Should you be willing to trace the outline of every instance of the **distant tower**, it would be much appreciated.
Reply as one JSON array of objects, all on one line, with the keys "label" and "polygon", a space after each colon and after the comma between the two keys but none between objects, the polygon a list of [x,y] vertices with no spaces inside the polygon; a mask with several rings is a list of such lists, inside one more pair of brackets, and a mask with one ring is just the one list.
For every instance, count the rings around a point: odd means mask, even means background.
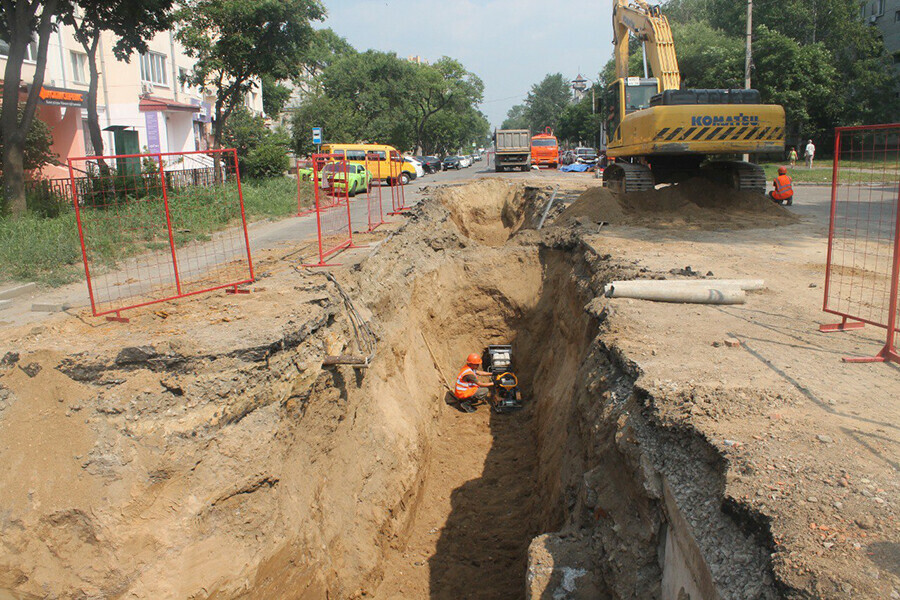
[{"label": "distant tower", "polygon": [[579,73],[575,79],[571,82],[575,101],[577,102],[581,100],[585,95],[588,87],[588,80],[586,79]]}]

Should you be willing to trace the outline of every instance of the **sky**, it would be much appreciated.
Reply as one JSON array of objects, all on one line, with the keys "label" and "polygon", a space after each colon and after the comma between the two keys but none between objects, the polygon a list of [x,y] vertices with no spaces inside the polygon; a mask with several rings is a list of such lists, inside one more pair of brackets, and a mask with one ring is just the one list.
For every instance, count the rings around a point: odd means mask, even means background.
[{"label": "sky", "polygon": [[542,80],[545,75],[559,72],[572,81],[580,72],[585,78],[594,79],[612,54],[612,0],[564,3],[546,0],[324,0],[329,15],[321,27],[329,27],[360,51],[371,49],[394,52],[401,57],[416,55],[433,62],[445,55],[458,60],[485,82],[484,102],[480,107],[494,127],[500,125],[510,107],[523,102],[532,85]]}]

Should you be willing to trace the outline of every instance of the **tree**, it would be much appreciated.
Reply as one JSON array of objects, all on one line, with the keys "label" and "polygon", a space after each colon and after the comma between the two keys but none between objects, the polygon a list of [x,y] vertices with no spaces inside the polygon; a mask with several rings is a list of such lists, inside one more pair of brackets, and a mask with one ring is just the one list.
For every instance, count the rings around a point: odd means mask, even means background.
[{"label": "tree", "polygon": [[[97,61],[97,53],[102,31],[110,31],[118,38],[112,49],[117,59],[129,62],[133,52],[137,51],[142,53],[147,51],[147,42],[156,33],[170,28],[173,0],[77,0],[80,11],[69,11],[62,20],[74,29],[75,38],[85,50],[89,71],[89,86],[87,94],[87,122],[90,141],[96,155],[102,155],[104,147],[97,106],[98,98],[99,71]],[[102,159],[97,163],[102,173],[109,172],[106,163]]]},{"label": "tree", "polygon": [[261,77],[262,96],[264,114],[275,119],[283,110],[286,103],[289,99],[291,95],[292,89],[275,80],[271,75],[267,74]]},{"label": "tree", "polygon": [[465,112],[467,108],[482,101],[484,85],[480,78],[464,69],[461,63],[448,57],[443,57],[433,65],[414,65],[410,80],[411,84],[407,88],[409,96],[415,133],[415,146],[427,152],[426,145],[430,145],[426,139],[426,132],[428,121],[442,110]]},{"label": "tree", "polygon": [[[298,64],[302,62],[314,36],[314,30],[309,22],[321,20],[326,14],[323,5],[317,0],[188,0],[176,16],[181,24],[176,36],[185,48],[185,52],[196,61],[192,72],[188,74],[185,82],[195,86],[212,90],[215,95],[215,118],[213,126],[213,148],[221,148],[224,127],[228,118],[250,91],[257,87],[259,78],[266,74],[277,81],[289,78],[296,73]],[[220,170],[216,168],[216,176],[220,177]]]},{"label": "tree", "polygon": [[[46,68],[49,39],[55,27],[55,18],[72,9],[66,0],[2,0],[2,26],[0,37],[9,45],[3,83],[2,110],[0,114],[0,136],[4,141],[1,153],[4,191],[9,210],[14,217],[22,215],[26,212],[24,155],[27,137],[35,115]],[[19,94],[23,61],[35,35],[36,39],[35,75],[20,112],[19,108]]]},{"label": "tree", "polygon": [[586,94],[579,102],[567,105],[563,110],[560,116],[558,128],[556,132],[558,138],[574,144],[585,143],[596,147],[600,133],[602,120],[600,114],[595,114],[592,110],[592,98],[590,94]]},{"label": "tree", "polygon": [[507,113],[507,117],[501,125],[501,129],[528,129],[530,126],[526,112],[526,106],[523,104],[518,104],[510,108]]},{"label": "tree", "polygon": [[533,85],[525,100],[526,113],[532,132],[538,132],[547,127],[554,129],[558,128],[559,118],[563,110],[572,100],[568,80],[559,73],[547,75],[540,83]]},{"label": "tree", "polygon": [[288,169],[289,163],[287,154],[290,149],[290,137],[281,129],[273,131],[266,127],[264,116],[252,113],[246,106],[237,106],[225,126],[223,138],[228,147],[234,147],[237,151],[240,171],[243,177],[254,178],[278,176]]}]

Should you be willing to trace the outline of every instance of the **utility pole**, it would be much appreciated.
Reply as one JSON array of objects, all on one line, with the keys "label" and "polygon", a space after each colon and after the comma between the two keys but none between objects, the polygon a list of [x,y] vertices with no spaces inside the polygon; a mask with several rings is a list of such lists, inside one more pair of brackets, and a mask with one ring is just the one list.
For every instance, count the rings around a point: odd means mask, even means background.
[{"label": "utility pole", "polygon": [[[753,0],[747,0],[747,14],[746,37],[745,73],[745,89],[751,89],[751,75],[752,53],[752,12]],[[750,158],[749,154],[744,154],[743,159],[745,162],[749,162]]]},{"label": "utility pole", "polygon": [[746,38],[745,74],[745,89],[751,89],[751,74],[752,52],[752,12],[753,0],[747,0],[747,15]]}]

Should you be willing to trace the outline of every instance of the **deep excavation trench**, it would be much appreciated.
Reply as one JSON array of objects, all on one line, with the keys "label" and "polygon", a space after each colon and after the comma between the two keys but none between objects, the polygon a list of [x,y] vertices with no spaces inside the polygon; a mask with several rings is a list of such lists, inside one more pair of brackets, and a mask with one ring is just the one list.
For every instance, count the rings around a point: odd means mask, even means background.
[{"label": "deep excavation trench", "polygon": [[[599,294],[603,284],[624,272],[610,256],[599,256],[579,240],[576,228],[539,234],[529,228],[548,194],[496,182],[483,182],[463,189],[442,191],[414,217],[405,234],[435,251],[436,265],[409,264],[403,276],[411,283],[407,305],[393,306],[404,322],[383,340],[399,359],[398,351],[429,355],[421,340],[436,350],[436,362],[394,374],[406,381],[418,380],[414,402],[430,402],[434,408],[419,460],[415,489],[399,517],[404,526],[391,532],[380,570],[382,581],[362,595],[380,598],[660,598],[667,600],[776,597],[769,558],[772,544],[764,524],[723,501],[726,462],[695,430],[661,422],[655,415],[650,394],[634,383],[641,376],[637,366],[604,342],[609,312]],[[438,381],[439,372],[451,385],[463,357],[494,343],[510,343],[527,406],[521,413],[497,415],[482,407],[476,415],[463,414],[444,403],[450,399]],[[362,267],[362,280],[383,272]]]},{"label": "deep excavation trench", "polygon": [[[323,354],[354,353],[352,329],[332,286],[317,275],[285,269],[265,280],[268,291],[250,296],[266,319],[223,323],[167,344],[32,357],[47,364],[36,376],[7,370],[0,424],[9,448],[9,478],[36,481],[26,496],[11,484],[0,490],[0,589],[56,598],[458,599],[473,598],[698,600],[775,598],[767,523],[724,498],[726,462],[703,437],[687,425],[668,422],[655,411],[653,395],[641,386],[639,368],[605,339],[619,324],[599,290],[610,279],[634,275],[627,261],[599,254],[581,240],[582,226],[530,229],[550,193],[498,180],[438,190],[363,262],[338,276],[378,338],[378,354],[369,369],[321,368]],[[461,413],[448,405],[442,378],[452,381],[466,355],[494,343],[510,343],[527,408],[515,414]],[[29,440],[55,422],[70,444],[34,445]],[[27,413],[32,403],[43,407],[39,423]]]}]

